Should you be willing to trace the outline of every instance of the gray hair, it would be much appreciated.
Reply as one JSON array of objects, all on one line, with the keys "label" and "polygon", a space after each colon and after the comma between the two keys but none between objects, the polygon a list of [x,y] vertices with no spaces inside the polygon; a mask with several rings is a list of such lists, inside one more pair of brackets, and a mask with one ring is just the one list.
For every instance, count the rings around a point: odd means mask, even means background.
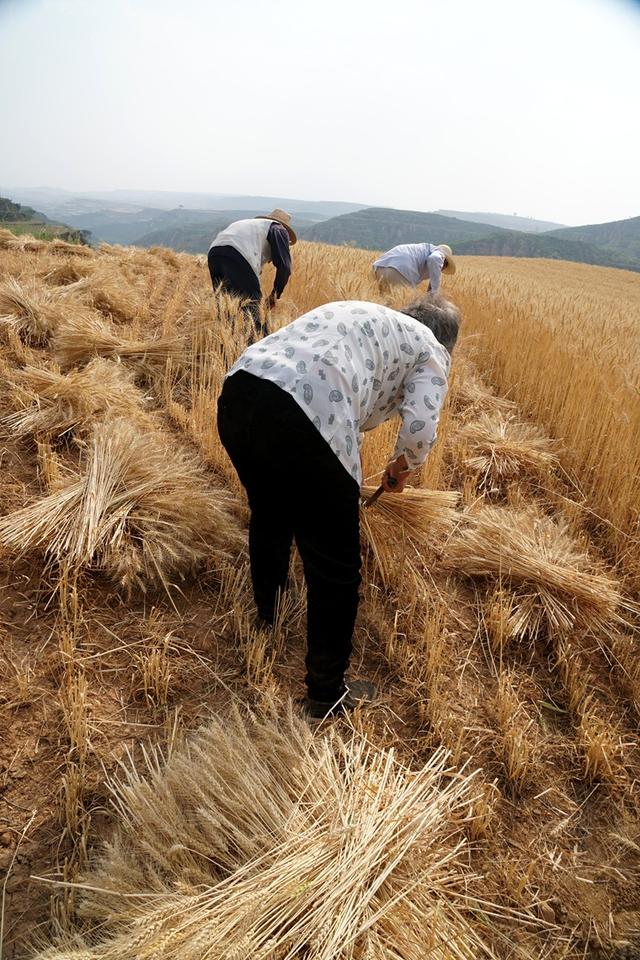
[{"label": "gray hair", "polygon": [[401,312],[417,320],[429,328],[440,343],[451,355],[457,339],[460,321],[460,313],[456,306],[437,293],[427,293],[426,295],[402,308]]}]

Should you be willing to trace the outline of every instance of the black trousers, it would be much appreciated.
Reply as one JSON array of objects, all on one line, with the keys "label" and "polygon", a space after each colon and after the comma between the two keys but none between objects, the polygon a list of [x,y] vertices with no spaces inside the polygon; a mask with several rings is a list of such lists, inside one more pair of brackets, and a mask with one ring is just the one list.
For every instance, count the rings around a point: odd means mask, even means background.
[{"label": "black trousers", "polygon": [[247,492],[250,506],[250,562],[255,601],[260,616],[272,620],[278,591],[286,587],[291,546],[294,538],[303,563],[307,592],[307,685],[310,698],[333,703],[343,692],[344,675],[352,651],[352,636],[358,607],[360,578],[359,488],[314,425],[291,396],[273,383],[240,371],[226,380],[218,404],[218,426],[220,437]]},{"label": "black trousers", "polygon": [[254,271],[243,257],[235,251],[230,255],[221,254],[216,251],[220,248],[212,247],[208,254],[208,266],[214,292],[221,288],[233,295],[249,300],[246,310],[251,316],[257,333],[260,337],[268,335],[266,325],[262,323],[260,316],[260,306],[262,298],[262,293],[259,281]]}]

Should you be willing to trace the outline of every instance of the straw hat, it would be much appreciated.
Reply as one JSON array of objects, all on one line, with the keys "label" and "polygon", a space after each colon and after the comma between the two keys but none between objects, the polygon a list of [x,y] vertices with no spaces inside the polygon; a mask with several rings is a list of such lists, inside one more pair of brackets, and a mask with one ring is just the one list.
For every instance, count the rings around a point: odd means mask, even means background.
[{"label": "straw hat", "polygon": [[445,244],[441,244],[436,246],[445,256],[447,261],[442,272],[454,274],[456,271],[456,266],[451,247]]},{"label": "straw hat", "polygon": [[267,219],[276,221],[282,224],[287,230],[291,244],[295,244],[297,241],[297,237],[290,225],[291,217],[287,212],[279,208],[275,208],[271,213],[264,215],[258,215],[255,219]]}]

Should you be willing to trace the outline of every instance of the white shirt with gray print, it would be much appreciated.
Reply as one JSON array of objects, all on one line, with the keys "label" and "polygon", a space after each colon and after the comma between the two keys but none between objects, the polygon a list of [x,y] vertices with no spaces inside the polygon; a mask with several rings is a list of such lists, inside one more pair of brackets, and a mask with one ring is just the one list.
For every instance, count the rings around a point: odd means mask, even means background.
[{"label": "white shirt with gray print", "polygon": [[228,376],[241,370],[273,382],[291,395],[320,432],[347,471],[361,485],[362,474],[359,450],[361,434],[398,415],[402,420],[393,457],[404,454],[411,470],[423,463],[435,441],[437,424],[446,392],[450,355],[428,328],[414,318],[377,304],[360,301],[328,303],[307,313],[281,329],[249,347],[230,370]]}]

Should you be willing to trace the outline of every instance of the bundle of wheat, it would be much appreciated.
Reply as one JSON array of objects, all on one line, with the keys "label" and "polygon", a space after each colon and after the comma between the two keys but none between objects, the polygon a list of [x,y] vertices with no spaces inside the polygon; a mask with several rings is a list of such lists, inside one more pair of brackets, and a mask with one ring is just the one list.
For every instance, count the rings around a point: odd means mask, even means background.
[{"label": "bundle of wheat", "polygon": [[[456,509],[460,495],[455,491],[442,491],[411,487],[406,487],[401,494],[391,493],[382,493],[372,504],[362,511],[362,516],[370,520],[374,517],[384,523],[415,538],[437,541],[444,533],[449,533],[460,516]],[[377,492],[377,488],[364,485],[361,489],[362,500],[365,504]]]},{"label": "bundle of wheat", "polygon": [[39,345],[46,343],[61,321],[65,313],[64,305],[57,291],[33,280],[21,282],[12,276],[0,283],[0,324],[9,327],[27,343]]},{"label": "bundle of wheat", "polygon": [[583,550],[570,535],[567,527],[534,510],[515,510],[504,507],[485,506],[476,513],[467,514],[465,523],[458,526],[446,545],[445,564],[451,569],[470,576],[488,577],[513,589],[515,593],[509,616],[516,619],[515,632],[535,634],[544,626],[548,631],[563,633],[577,626],[597,632],[625,622],[624,610],[631,606],[621,594],[616,580],[605,572],[599,562]]},{"label": "bundle of wheat", "polygon": [[15,238],[15,247],[23,252],[32,253],[40,253],[46,251],[50,244],[45,240],[39,239],[31,235],[22,235]]},{"label": "bundle of wheat", "polygon": [[42,549],[49,560],[69,572],[91,567],[103,570],[126,591],[152,583],[168,586],[171,576],[183,577],[214,555],[220,562],[242,549],[244,541],[234,514],[234,499],[223,490],[213,487],[193,456],[177,447],[174,438],[159,433],[141,432],[128,420],[117,419],[97,424],[80,475],[48,496],[0,520],[0,542],[18,554]]},{"label": "bundle of wheat", "polygon": [[454,412],[459,419],[468,420],[479,416],[483,413],[500,413],[506,417],[515,410],[515,403],[503,397],[498,397],[480,378],[474,364],[466,357],[457,357],[453,369],[450,386],[450,403]]},{"label": "bundle of wheat", "polygon": [[[400,494],[384,493],[370,506],[364,506],[360,514],[361,535],[365,549],[374,562],[383,583],[388,584],[398,569],[400,555],[404,567],[421,579],[407,555],[407,545],[420,557],[426,548],[438,550],[452,531],[460,515],[455,509],[460,495],[454,491],[437,491],[408,487]],[[361,490],[363,504],[377,491],[375,487],[363,486]]]},{"label": "bundle of wheat", "polygon": [[95,257],[96,253],[94,249],[84,244],[68,242],[57,238],[46,244],[48,252],[60,255],[64,255],[80,257],[86,259]]},{"label": "bundle of wheat", "polygon": [[4,250],[11,249],[15,246],[16,235],[9,230],[5,228],[0,228],[0,249]]},{"label": "bundle of wheat", "polygon": [[180,269],[180,259],[177,253],[170,249],[163,247],[154,246],[150,248],[148,252],[163,261],[168,266],[175,269]]},{"label": "bundle of wheat", "polygon": [[[123,781],[110,781],[119,820],[118,830],[91,873],[76,886],[82,891],[81,915],[94,929],[40,953],[39,960],[96,960],[100,958],[174,960],[242,960],[250,956],[267,960],[365,960],[369,958],[464,960],[493,955],[478,932],[496,908],[474,900],[470,887],[476,880],[464,865],[464,824],[470,820],[475,777],[446,770],[446,754],[438,750],[422,769],[407,770],[390,750],[377,749],[357,734],[314,737],[290,707],[285,715],[242,716],[238,713],[215,720],[164,761],[156,754],[147,754],[144,777],[133,770]],[[474,932],[468,919],[475,907],[479,918]]]},{"label": "bundle of wheat", "polygon": [[78,300],[92,307],[114,322],[129,323],[135,319],[143,309],[143,300],[141,290],[127,280],[122,269],[115,270],[113,264],[107,264],[95,268],[77,287]]},{"label": "bundle of wheat", "polygon": [[28,366],[11,372],[9,376],[13,402],[20,406],[15,412],[6,416],[0,421],[7,430],[17,436],[44,435],[58,437],[71,431],[78,432],[92,427],[97,420],[107,415],[138,417],[142,411],[146,396],[134,385],[132,375],[122,364],[96,357],[86,367],[63,374],[57,369]]},{"label": "bundle of wheat", "polygon": [[62,286],[73,285],[80,281],[82,281],[88,276],[92,269],[92,265],[70,257],[52,268],[48,264],[41,275],[44,281],[52,286]]},{"label": "bundle of wheat", "polygon": [[118,335],[110,325],[96,316],[89,316],[81,314],[69,314],[57,331],[53,341],[54,354],[62,367],[66,368],[80,365],[95,356],[127,359],[135,361],[152,370],[164,364],[168,358],[178,359],[183,354],[183,340],[179,337],[167,337],[145,340],[126,339]]},{"label": "bundle of wheat", "polygon": [[498,413],[485,413],[476,421],[468,423],[457,434],[456,440],[464,466],[477,476],[479,486],[488,490],[502,489],[507,482],[530,479],[537,480],[548,476],[558,461],[553,449],[553,444],[539,427],[517,421],[514,416],[505,417]]}]

